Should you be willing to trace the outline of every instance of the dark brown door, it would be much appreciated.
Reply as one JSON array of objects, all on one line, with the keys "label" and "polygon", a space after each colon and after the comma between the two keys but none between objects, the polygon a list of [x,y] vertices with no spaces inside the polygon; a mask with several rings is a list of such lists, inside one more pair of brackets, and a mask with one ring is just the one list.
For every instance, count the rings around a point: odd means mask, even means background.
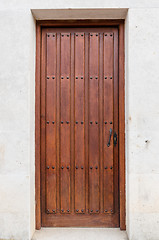
[{"label": "dark brown door", "polygon": [[71,227],[79,226],[90,227],[119,227],[118,159],[118,142],[116,143],[118,135],[118,28],[102,27],[100,28],[44,28],[42,32],[41,80],[41,186],[42,226]]}]

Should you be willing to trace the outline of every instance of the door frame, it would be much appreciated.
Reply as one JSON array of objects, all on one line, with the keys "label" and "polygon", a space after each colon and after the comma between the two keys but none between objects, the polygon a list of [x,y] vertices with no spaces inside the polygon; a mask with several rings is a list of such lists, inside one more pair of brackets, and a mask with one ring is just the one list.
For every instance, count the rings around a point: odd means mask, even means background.
[{"label": "door frame", "polygon": [[117,27],[119,31],[119,134],[118,138],[119,144],[119,197],[120,219],[120,229],[125,231],[126,227],[126,213],[125,204],[126,200],[125,187],[125,66],[125,61],[124,54],[125,56],[124,39],[124,20],[64,20],[41,20],[36,22],[36,63],[35,86],[35,204],[36,228],[38,231],[41,227],[41,181],[41,177],[40,151],[41,153],[40,139],[41,135],[40,130],[40,106],[41,102],[40,98],[41,88],[41,35],[43,27],[70,27],[81,26],[88,27],[92,26],[101,27],[106,27],[110,26]]}]

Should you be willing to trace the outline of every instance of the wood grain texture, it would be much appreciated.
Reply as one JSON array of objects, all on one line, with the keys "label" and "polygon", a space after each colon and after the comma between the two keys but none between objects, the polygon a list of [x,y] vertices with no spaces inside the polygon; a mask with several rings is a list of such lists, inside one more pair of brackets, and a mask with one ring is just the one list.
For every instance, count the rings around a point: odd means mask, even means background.
[{"label": "wood grain texture", "polygon": [[118,27],[123,25],[124,21],[124,20],[121,19],[117,20],[104,20],[100,19],[90,20],[85,20],[82,19],[78,20],[39,20],[37,21],[39,26],[46,27],[95,27],[95,26],[99,28],[99,27],[103,26],[104,27],[110,27],[110,26],[114,27]]},{"label": "wood grain texture", "polygon": [[113,100],[114,90],[113,85],[114,87],[114,37],[113,33],[104,33],[104,212],[109,214],[114,212],[114,174],[113,169],[114,171],[114,164],[113,147],[114,149],[113,142],[113,131],[111,137],[110,146],[107,145],[110,137],[110,130],[114,131],[114,104]]},{"label": "wood grain texture", "polygon": [[74,75],[75,81],[75,213],[84,213],[86,208],[85,201],[85,191],[86,187],[85,182],[85,173],[86,169],[85,162],[85,133],[84,128],[85,122],[85,118],[84,111],[85,113],[85,108],[84,83],[85,80],[84,75],[84,58],[85,54],[84,50],[84,43],[85,39],[84,37],[84,33],[77,33],[79,32],[75,33],[75,63],[74,61],[75,69],[75,77]]},{"label": "wood grain texture", "polygon": [[120,189],[120,228],[121,230],[125,230],[126,228],[126,216],[125,203],[126,199],[125,192],[125,75],[124,66],[125,62],[124,53],[124,24],[121,24],[119,27],[119,169]]},{"label": "wood grain texture", "polygon": [[47,212],[46,205],[46,146],[45,142],[46,136],[46,76],[46,58],[47,60],[46,51],[46,39],[47,35],[42,30],[41,43],[41,66],[44,65],[43,69],[42,67],[41,70],[41,77],[40,92],[41,90],[40,107],[41,116],[40,127],[41,127],[40,132],[41,132],[40,143],[41,163],[40,161],[41,173],[41,197],[41,212],[44,214],[41,214],[41,222],[42,224],[45,219],[46,213]]},{"label": "wood grain texture", "polygon": [[[56,104],[57,102],[56,111],[56,134],[57,132],[56,137],[57,155],[57,161],[56,165],[57,169],[57,177],[56,181],[57,185],[56,187],[57,191],[56,196],[57,194],[57,212],[60,212],[60,173],[61,169],[60,162],[60,128],[61,124],[60,117],[60,95],[61,71],[60,66],[61,58],[60,54],[57,54],[57,73],[56,82],[57,86],[56,97]],[[57,34],[57,53],[60,53],[61,51],[61,39],[60,34]]]},{"label": "wood grain texture", "polygon": [[[118,111],[115,107],[118,103],[118,91],[118,29],[113,27],[107,27],[99,28],[97,24],[105,24],[98,20],[96,26],[90,32],[90,28],[70,28],[64,29],[56,28],[44,28],[42,33],[41,72],[41,169],[41,196],[42,226],[84,226],[115,227],[119,227],[118,174],[118,146],[111,149],[114,167],[113,176],[109,177],[107,181],[113,180],[110,185],[114,185],[113,194],[114,200],[109,200],[113,207],[113,211],[108,214],[103,213],[105,208],[104,204],[109,202],[105,193],[104,180],[104,134],[104,75],[104,39],[103,35],[105,32],[114,34],[113,39],[114,39],[113,58],[114,75],[112,89],[109,93],[112,91],[111,101],[113,105],[112,111],[113,117],[113,129],[118,132]],[[47,165],[47,147],[44,140],[50,134],[51,138],[53,137],[47,129],[49,124],[47,126],[47,99],[53,99],[54,93],[50,98],[47,89],[52,93],[54,86],[47,82],[48,86],[43,82],[47,75],[47,68],[49,63],[53,72],[52,58],[47,65],[46,47],[47,43],[46,34],[48,33],[55,34],[57,38],[57,55],[56,59],[57,63],[56,72],[56,97],[55,101],[56,109],[56,125],[55,129],[56,135],[56,163],[57,169],[56,178],[56,194],[51,197],[52,201],[51,204],[54,204],[55,195],[57,200],[56,213],[52,214],[47,214],[47,183],[46,167]],[[89,34],[97,34],[98,43],[91,44]],[[92,192],[92,203],[90,200],[90,181],[95,186]],[[76,163],[83,165],[85,169],[80,169],[77,174]],[[94,170],[95,178],[90,179],[90,170]],[[75,33],[83,35],[83,41],[81,35],[78,39],[78,44],[75,38]],[[92,157],[92,161],[94,168],[90,169],[90,154]],[[84,75],[77,83],[76,75]],[[62,36],[63,32],[66,37],[66,41],[62,43]],[[89,51],[90,46],[92,46],[91,54],[95,56],[90,58]],[[76,124],[76,116],[83,124]],[[79,27],[79,23],[73,21],[71,24]],[[92,127],[93,132],[92,139],[90,136],[90,127]],[[90,62],[91,64],[92,78],[90,80]],[[93,24],[86,21],[85,26]],[[90,117],[93,119],[94,123],[90,124]],[[38,22],[40,26],[47,23]],[[52,113],[54,107],[50,105]],[[77,214],[76,209],[81,210],[77,212],[83,214]],[[79,57],[76,59],[76,50]],[[97,52],[95,47],[98,47],[98,58]],[[108,187],[105,192],[110,192]],[[90,140],[92,148],[90,152]],[[121,20],[117,24],[121,25]],[[67,21],[65,25],[70,25]],[[54,162],[49,162],[49,164],[54,164]],[[55,73],[49,73],[50,76]],[[109,131],[106,137],[108,139]],[[51,173],[49,178],[53,177]],[[97,188],[98,194],[95,194]],[[93,208],[94,212],[90,212]],[[95,212],[99,214],[91,214]],[[46,163],[44,160],[46,156]],[[98,64],[94,60],[98,61]]]},{"label": "wood grain texture", "polygon": [[89,107],[88,105],[89,110],[88,111],[89,117],[88,122],[89,120],[89,213],[99,213],[99,87],[98,89],[99,83],[99,34],[94,32],[89,34],[89,77],[88,75],[89,81],[89,85],[88,89],[89,93],[88,92],[89,98]]},{"label": "wood grain texture", "polygon": [[41,58],[40,59],[41,35],[41,28],[39,24],[37,24],[36,27],[36,66],[35,85],[35,170],[36,168],[35,175],[35,200],[36,206],[35,204],[36,212],[36,228],[38,231],[41,227],[41,202],[40,193],[41,195],[40,182],[41,182],[40,175],[41,170],[40,167],[40,158],[41,160],[40,151],[40,107],[40,98],[41,94],[40,87],[40,78],[41,74],[40,69],[41,62],[40,64]]},{"label": "wood grain texture", "polygon": [[57,52],[57,42],[56,33],[51,33],[53,34],[48,33],[47,36],[47,60],[46,67],[47,65],[46,74],[46,211],[50,213],[55,213],[56,211],[56,188],[57,184],[56,181],[57,167],[56,165],[57,161],[56,138],[56,75],[57,77],[56,68],[57,64],[56,60]]},{"label": "wood grain texture", "polygon": [[61,116],[60,137],[60,187],[61,209],[61,213],[70,213],[70,204],[71,206],[70,197],[70,173],[71,169],[70,162],[71,147],[70,145],[71,141],[70,136],[70,122],[71,118],[70,113],[71,113],[70,102],[70,68],[71,58],[70,43],[71,45],[70,37],[70,33],[61,33],[61,90],[60,98]]}]

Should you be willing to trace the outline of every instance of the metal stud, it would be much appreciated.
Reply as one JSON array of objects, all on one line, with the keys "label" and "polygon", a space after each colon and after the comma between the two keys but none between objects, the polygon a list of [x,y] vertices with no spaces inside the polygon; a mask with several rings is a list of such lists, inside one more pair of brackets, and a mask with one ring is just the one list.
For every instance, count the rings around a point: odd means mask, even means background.
[{"label": "metal stud", "polygon": [[99,212],[99,210],[96,210],[96,212]]},{"label": "metal stud", "polygon": [[110,34],[111,37],[114,35]]},{"label": "metal stud", "polygon": [[49,121],[47,121],[47,124],[49,124]]},{"label": "metal stud", "polygon": [[112,124],[112,121],[109,123]]},{"label": "metal stud", "polygon": [[106,79],[107,79],[106,75],[105,78]]},{"label": "metal stud", "polygon": [[112,165],[110,168],[111,169],[113,169]]},{"label": "metal stud", "polygon": [[69,37],[69,35],[66,36]]},{"label": "metal stud", "polygon": [[97,169],[98,169],[98,166],[94,167]]},{"label": "metal stud", "polygon": [[83,79],[83,76],[80,78]]},{"label": "metal stud", "polygon": [[92,208],[91,211],[92,212],[93,212]]},{"label": "metal stud", "polygon": [[106,120],[104,123],[107,124]]},{"label": "metal stud", "polygon": [[78,169],[78,166],[76,166],[76,169]]},{"label": "metal stud", "polygon": [[47,36],[50,37],[49,33]]},{"label": "metal stud", "polygon": [[51,167],[47,166],[47,170],[48,169]]},{"label": "metal stud", "polygon": [[90,125],[91,124],[94,122],[90,121]]},{"label": "metal stud", "polygon": [[90,79],[93,79],[93,77],[90,77]]},{"label": "metal stud", "polygon": [[81,169],[84,169],[83,165],[82,167],[81,165]]},{"label": "metal stud", "polygon": [[93,168],[94,167],[90,167],[91,171]]},{"label": "metal stud", "polygon": [[61,79],[64,79],[64,77],[61,77]]},{"label": "metal stud", "polygon": [[76,213],[77,212],[80,210],[76,209]]},{"label": "metal stud", "polygon": [[98,34],[95,35],[98,36]]},{"label": "metal stud", "polygon": [[67,209],[67,212],[69,212],[69,209]]},{"label": "metal stud", "polygon": [[81,212],[84,212],[83,208],[82,210],[81,208]]},{"label": "metal stud", "polygon": [[85,122],[81,121],[81,125],[82,124]]},{"label": "metal stud", "polygon": [[67,76],[67,79],[69,79],[69,76]]},{"label": "metal stud", "polygon": [[61,36],[64,37],[63,33]]},{"label": "metal stud", "polygon": [[54,208],[53,210],[52,210],[54,214],[55,212]]},{"label": "metal stud", "polygon": [[93,34],[90,34],[90,36],[93,36]]},{"label": "metal stud", "polygon": [[62,165],[61,169],[63,170],[64,168]]},{"label": "metal stud", "polygon": [[106,212],[109,210],[105,209],[105,213]]},{"label": "metal stud", "polygon": [[78,34],[75,35],[78,37]]},{"label": "metal stud", "polygon": [[48,214],[50,212],[48,208],[47,211]]},{"label": "metal stud", "polygon": [[69,169],[69,166],[67,166],[67,169]]},{"label": "metal stud", "polygon": [[107,36],[107,34],[104,35]]},{"label": "metal stud", "polygon": [[46,78],[49,79],[49,77]]},{"label": "metal stud", "polygon": [[99,122],[95,121],[96,124],[99,124],[97,123]]},{"label": "metal stud", "polygon": [[52,79],[55,79],[55,77],[52,77]]},{"label": "metal stud", "polygon": [[98,77],[95,77],[95,79],[98,79]]},{"label": "metal stud", "polygon": [[111,211],[112,212],[113,212],[112,208]]},{"label": "metal stud", "polygon": [[81,36],[84,36],[82,33]]},{"label": "metal stud", "polygon": [[76,121],[76,124],[78,124],[78,121]]},{"label": "metal stud", "polygon": [[112,77],[109,78],[112,79]]},{"label": "metal stud", "polygon": [[52,165],[52,169],[55,169],[54,165],[53,167]]},{"label": "metal stud", "polygon": [[52,36],[55,37],[55,35]]},{"label": "metal stud", "polygon": [[63,121],[61,121],[61,124],[63,124]]},{"label": "metal stud", "polygon": [[56,122],[52,121],[52,125],[53,124]]},{"label": "metal stud", "polygon": [[64,212],[63,208],[62,210],[61,208],[61,212]]},{"label": "metal stud", "polygon": [[67,124],[69,124],[69,121],[66,121]]},{"label": "metal stud", "polygon": [[104,168],[107,169],[107,167]]},{"label": "metal stud", "polygon": [[78,79],[78,77],[75,78]]}]

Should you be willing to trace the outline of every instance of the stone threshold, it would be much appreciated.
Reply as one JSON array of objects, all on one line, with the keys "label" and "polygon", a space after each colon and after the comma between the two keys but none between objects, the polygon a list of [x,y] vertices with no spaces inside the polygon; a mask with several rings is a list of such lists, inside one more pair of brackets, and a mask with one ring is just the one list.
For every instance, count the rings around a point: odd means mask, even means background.
[{"label": "stone threshold", "polygon": [[33,236],[32,240],[78,240],[98,240],[96,239],[103,240],[128,240],[128,238],[126,232],[127,231],[120,231],[120,229],[118,228],[41,228],[41,230],[36,230]]}]

